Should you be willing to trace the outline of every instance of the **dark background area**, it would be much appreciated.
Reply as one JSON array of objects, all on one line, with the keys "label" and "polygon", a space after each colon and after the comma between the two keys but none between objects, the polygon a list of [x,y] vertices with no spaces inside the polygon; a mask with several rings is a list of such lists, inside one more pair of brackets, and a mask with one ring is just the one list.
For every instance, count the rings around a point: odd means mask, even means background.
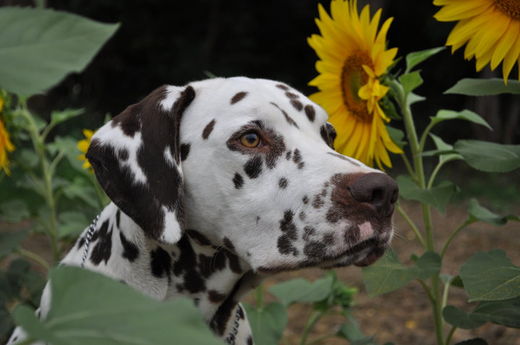
[{"label": "dark background area", "polygon": [[[281,80],[308,94],[316,90],[306,84],[318,74],[314,68],[316,55],[306,42],[307,37],[318,32],[314,20],[318,13],[318,1],[312,0],[257,1],[221,0],[168,1],[160,0],[47,0],[47,7],[71,12],[106,23],[121,22],[120,28],[83,73],[71,75],[44,96],[34,97],[31,103],[34,109],[45,115],[53,109],[80,107],[87,109],[84,127],[95,128],[101,124],[106,114],[115,115],[163,83],[181,85],[213,75],[225,77],[240,75]],[[462,50],[453,55],[447,49],[422,66],[425,84],[416,91],[429,99],[414,106],[420,128],[440,108],[460,109],[468,108],[476,111],[486,118],[494,128],[493,132],[461,122],[442,125],[436,130],[449,138],[470,137],[506,143],[518,143],[520,136],[519,121],[520,101],[510,96],[473,98],[441,94],[462,77],[488,77],[500,75],[485,69],[480,75],[475,72],[474,61],[467,62],[463,58]],[[383,18],[395,17],[388,36],[389,47],[398,47],[400,57],[410,52],[443,45],[454,23],[439,23],[432,17],[437,10],[431,1],[360,1],[359,6],[371,4],[373,14],[377,8],[383,8]],[[31,5],[31,1],[1,1],[4,5],[23,4]],[[329,10],[329,0],[320,2]]]}]

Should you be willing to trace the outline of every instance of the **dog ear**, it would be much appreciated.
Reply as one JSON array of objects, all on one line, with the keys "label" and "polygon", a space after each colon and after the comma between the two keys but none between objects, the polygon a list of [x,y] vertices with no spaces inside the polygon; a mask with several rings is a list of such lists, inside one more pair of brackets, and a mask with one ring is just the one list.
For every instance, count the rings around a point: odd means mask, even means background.
[{"label": "dog ear", "polygon": [[169,86],[163,86],[154,91],[138,103],[130,106],[98,130],[94,135],[86,155],[93,168],[99,183],[113,202],[142,228],[148,237],[166,244],[176,243],[181,238],[184,227],[183,194],[183,176],[180,164],[180,140],[179,131],[182,114],[195,97],[195,92],[191,86],[184,88]]}]

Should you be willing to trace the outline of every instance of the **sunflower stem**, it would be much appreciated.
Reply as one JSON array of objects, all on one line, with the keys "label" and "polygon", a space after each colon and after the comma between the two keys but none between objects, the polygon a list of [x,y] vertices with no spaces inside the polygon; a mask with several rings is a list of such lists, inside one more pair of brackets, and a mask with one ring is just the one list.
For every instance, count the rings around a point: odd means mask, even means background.
[{"label": "sunflower stem", "polygon": [[416,236],[418,240],[423,247],[424,248],[426,248],[426,244],[424,239],[420,231],[417,226],[409,216],[401,207],[402,206],[398,205],[397,210],[402,217],[403,217],[410,227]]},{"label": "sunflower stem", "polygon": [[[427,189],[426,179],[425,177],[422,152],[426,135],[422,135],[422,143],[419,142],[410,107],[405,96],[399,98],[399,103],[401,110],[409,145],[411,150],[417,184],[422,189]],[[430,293],[430,299],[434,316],[436,339],[438,345],[445,345],[444,341],[441,297],[439,284],[440,282],[438,275],[434,275],[431,280],[431,289],[427,289]],[[423,215],[423,220],[426,238],[426,251],[435,252],[435,248],[431,215],[431,208],[422,202],[421,206]]]}]

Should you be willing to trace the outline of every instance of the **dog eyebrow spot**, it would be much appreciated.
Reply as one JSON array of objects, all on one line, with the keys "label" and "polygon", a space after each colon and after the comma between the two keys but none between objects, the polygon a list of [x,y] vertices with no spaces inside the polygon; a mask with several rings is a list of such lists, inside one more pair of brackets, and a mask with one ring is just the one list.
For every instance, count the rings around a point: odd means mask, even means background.
[{"label": "dog eyebrow spot", "polygon": [[249,160],[248,160],[244,166],[244,170],[248,176],[252,179],[258,177],[260,174],[262,170],[262,160],[260,156],[256,156]]},{"label": "dog eyebrow spot", "polygon": [[213,120],[208,123],[205,127],[202,133],[202,137],[204,140],[208,139],[209,135],[210,135],[214,128],[215,122],[216,122],[214,118]]},{"label": "dog eyebrow spot", "polygon": [[248,93],[244,91],[240,92],[239,92],[232,97],[230,103],[230,104],[234,104],[242,100]]},{"label": "dog eyebrow spot", "polygon": [[310,122],[313,122],[315,118],[315,110],[313,106],[311,105],[306,105],[304,108],[305,113]]},{"label": "dog eyebrow spot", "polygon": [[191,145],[188,143],[182,143],[180,147],[180,155],[181,161],[182,161],[186,160],[190,151]]},{"label": "dog eyebrow spot", "polygon": [[348,162],[356,166],[361,166],[360,164],[348,158],[347,157],[334,152],[327,152],[328,154]]},{"label": "dog eyebrow spot", "polygon": [[290,102],[296,110],[301,111],[303,109],[303,105],[300,101],[293,99],[292,98]]},{"label": "dog eyebrow spot", "polygon": [[291,125],[297,127],[295,128],[299,128],[299,127],[295,121],[287,114],[287,112],[280,108],[276,103],[272,102],[270,102],[271,104],[281,111],[285,118],[287,122]]},{"label": "dog eyebrow spot", "polygon": [[232,180],[236,189],[240,189],[243,185],[244,182],[242,177],[239,173],[235,173],[235,174]]}]

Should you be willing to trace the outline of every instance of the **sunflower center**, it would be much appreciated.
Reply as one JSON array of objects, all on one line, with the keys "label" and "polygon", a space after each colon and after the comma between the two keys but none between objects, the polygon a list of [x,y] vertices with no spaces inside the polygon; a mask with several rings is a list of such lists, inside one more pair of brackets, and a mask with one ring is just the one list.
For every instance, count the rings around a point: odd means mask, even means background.
[{"label": "sunflower center", "polygon": [[358,94],[360,88],[366,84],[369,77],[362,67],[362,65],[366,65],[372,67],[372,62],[368,55],[361,52],[357,52],[349,56],[345,61],[343,67],[341,79],[341,84],[344,103],[348,110],[361,121],[366,122],[371,122],[372,118],[372,114],[369,113],[367,108],[366,101],[360,98]]},{"label": "sunflower center", "polygon": [[494,0],[494,3],[497,9],[498,9],[506,15],[513,19],[518,20],[520,20],[520,0]]}]

